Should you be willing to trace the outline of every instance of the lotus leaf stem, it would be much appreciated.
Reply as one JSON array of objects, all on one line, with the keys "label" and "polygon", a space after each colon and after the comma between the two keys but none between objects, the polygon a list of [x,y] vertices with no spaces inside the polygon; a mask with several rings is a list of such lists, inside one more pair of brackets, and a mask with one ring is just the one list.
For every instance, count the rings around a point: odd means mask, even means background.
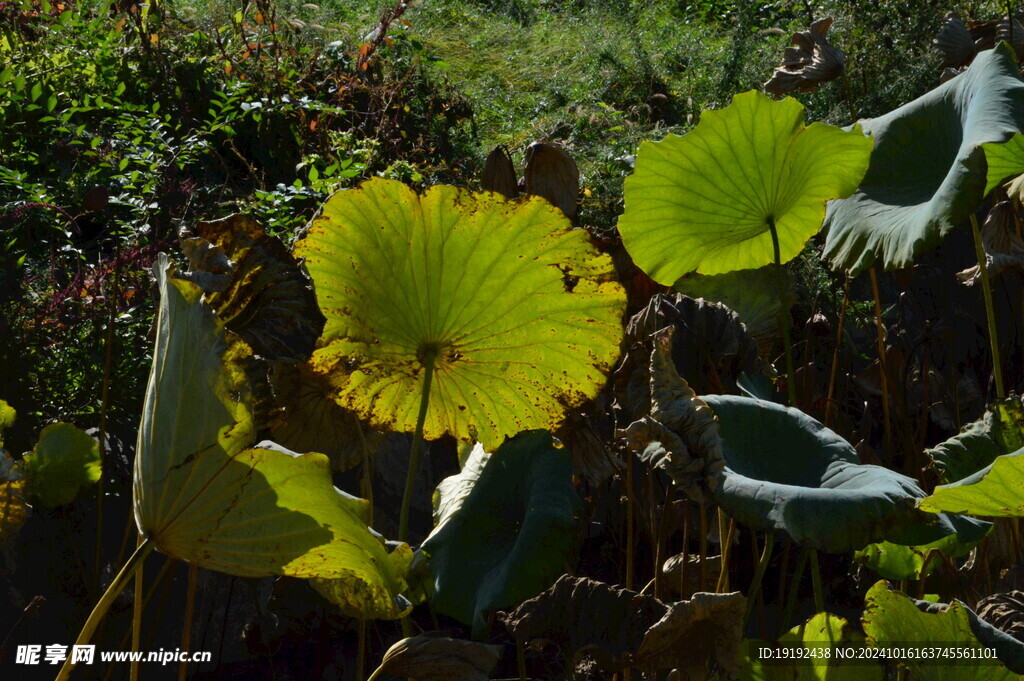
[{"label": "lotus leaf stem", "polygon": [[[789,310],[784,308],[779,313],[779,322],[782,339],[787,380],[786,381],[789,406],[796,406],[797,400],[794,365],[791,344]],[[773,245],[774,261],[777,266],[782,267],[780,245],[777,230],[773,216],[768,216],[767,222]]]},{"label": "lotus leaf stem", "polygon": [[[124,589],[135,574],[142,566],[146,558],[155,547],[152,539],[147,537],[140,543],[103,594],[93,609],[74,644],[79,646],[88,644],[96,632],[99,625],[115,600]],[[71,661],[73,657],[69,656],[62,667],[55,681],[66,681],[76,665]]]},{"label": "lotus leaf stem", "polygon": [[423,364],[424,371],[420,405],[411,448],[407,474],[400,513],[398,541],[406,542],[408,538],[408,523],[415,480],[419,469],[419,462],[423,441],[423,430],[428,407],[436,354],[436,350],[429,350],[424,353]]},{"label": "lotus leaf stem", "polygon": [[979,225],[975,215],[971,213],[970,220],[974,239],[976,254],[978,261],[987,319],[993,366],[993,373],[997,399],[1005,399],[1005,392],[1001,367],[1001,363],[991,284],[989,277],[987,265],[987,258],[984,249]]},{"label": "lotus leaf stem", "polygon": [[784,622],[783,626],[784,630],[788,630],[792,623],[795,606],[803,573],[808,561],[810,549],[804,547],[801,551],[792,576],[790,582],[790,586],[787,598]]},{"label": "lotus leaf stem", "polygon": [[823,423],[827,428],[830,423],[830,417],[833,405],[835,390],[835,386],[839,361],[839,355],[844,327],[844,322],[847,311],[849,296],[849,287],[850,279],[848,275],[844,281],[844,288],[843,295],[837,327],[836,340],[836,344],[834,349],[827,396]]},{"label": "lotus leaf stem", "polygon": [[[756,599],[760,592],[762,581],[772,555],[774,540],[774,532],[770,531],[766,533],[765,543],[747,594],[747,605],[743,625],[745,630],[753,610]],[[756,533],[752,533],[752,537],[755,549],[757,545],[756,537]]]},{"label": "lotus leaf stem", "polygon": [[893,450],[892,445],[890,410],[890,402],[888,386],[888,368],[885,349],[885,329],[882,314],[879,289],[875,267],[869,268],[869,274],[875,306],[875,315],[877,343],[879,357],[880,383],[882,397],[884,441],[888,455],[892,455]]},{"label": "lotus leaf stem", "polygon": [[819,562],[818,550],[814,549],[810,549],[809,551],[815,608],[816,613],[820,613],[825,611],[825,604],[822,585],[822,580]]}]

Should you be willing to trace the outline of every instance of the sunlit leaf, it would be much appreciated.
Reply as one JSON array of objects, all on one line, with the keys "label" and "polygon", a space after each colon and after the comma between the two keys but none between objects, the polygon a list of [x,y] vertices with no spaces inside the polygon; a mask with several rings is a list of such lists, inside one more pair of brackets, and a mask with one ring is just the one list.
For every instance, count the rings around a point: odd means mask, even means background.
[{"label": "sunlit leaf", "polygon": [[408,605],[400,595],[412,556],[405,544],[388,554],[381,538],[372,534],[365,524],[367,502],[343,495],[332,486],[328,458],[321,454],[296,454],[268,442],[253,446],[253,424],[245,375],[232,363],[222,363],[226,333],[210,307],[201,301],[202,291],[192,283],[173,277],[173,268],[162,254],[153,268],[161,296],[154,357],[139,434],[134,475],[134,506],[138,530],[167,555],[211,569],[242,576],[284,575],[340,580],[338,603],[345,613],[355,617],[393,618],[402,614]]},{"label": "sunlit leaf", "polygon": [[72,503],[82,487],[97,483],[101,473],[99,446],[95,439],[71,424],[65,423],[55,423],[44,428],[34,449],[24,455],[23,463],[29,495],[48,508]]},{"label": "sunlit leaf", "polygon": [[568,407],[580,405],[598,392],[618,355],[625,299],[622,287],[612,280],[612,260],[595,252],[584,230],[573,230],[561,212],[539,198],[512,203],[493,193],[474,193],[447,186],[434,186],[421,196],[395,180],[371,179],[358,189],[339,192],[329,199],[296,248],[313,277],[319,304],[328,320],[313,366],[317,371],[345,376],[334,398],[385,430],[414,431],[427,357],[436,357],[424,434],[430,440],[448,432],[465,439],[474,435],[491,446],[524,429],[557,426]]},{"label": "sunlit leaf", "polygon": [[926,449],[925,453],[932,461],[932,467],[938,471],[940,482],[950,483],[967,477],[990,465],[1000,456],[1012,453],[1024,447],[1024,403],[1020,396],[1012,394],[1005,399],[992,401],[980,419],[963,427],[960,433],[932,448]]},{"label": "sunlit leaf", "polygon": [[[742,661],[743,665],[739,679],[743,681],[881,681],[885,678],[883,665],[867,656],[857,657],[866,646],[865,635],[845,619],[823,611],[779,637],[778,643],[788,649],[794,657],[784,660],[769,660],[757,650],[762,647],[771,647],[772,643],[758,640],[744,641],[747,653]],[[845,654],[841,659],[837,654],[837,649]]]},{"label": "sunlit leaf", "polygon": [[825,37],[834,20],[830,16],[813,22],[808,31],[799,32],[792,35],[791,40],[792,47],[786,48],[782,65],[776,69],[771,78],[763,87],[766,92],[779,95],[797,91],[813,91],[819,84],[841,77],[845,71],[845,56],[842,51],[830,44]]},{"label": "sunlit leaf", "polygon": [[851,132],[819,123],[804,126],[804,107],[792,97],[777,102],[755,91],[736,95],[731,105],[721,111],[705,111],[696,127],[684,136],[670,135],[660,142],[642,142],[634,174],[625,180],[625,211],[617,223],[623,242],[636,264],[654,279],[669,286],[686,273],[718,274],[735,270],[757,268],[775,261],[770,223],[777,229],[781,263],[796,257],[810,237],[820,230],[827,200],[852,195],[867,168],[873,142],[856,127]]},{"label": "sunlit leaf", "polygon": [[[986,535],[982,535],[971,541],[962,541],[958,535],[953,533],[928,544],[916,546],[907,546],[885,541],[868,545],[855,553],[854,559],[870,568],[883,577],[894,580],[921,579],[922,573],[926,576],[944,564],[942,556],[952,560],[967,555]],[[932,555],[932,551],[939,551],[941,555]]]}]

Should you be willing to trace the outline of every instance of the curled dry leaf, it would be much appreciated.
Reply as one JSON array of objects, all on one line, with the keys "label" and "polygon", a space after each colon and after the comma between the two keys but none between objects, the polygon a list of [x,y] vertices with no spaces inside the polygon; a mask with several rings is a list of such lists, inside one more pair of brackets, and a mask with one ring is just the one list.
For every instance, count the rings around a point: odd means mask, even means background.
[{"label": "curled dry leaf", "polygon": [[481,189],[496,192],[508,199],[515,199],[519,194],[518,181],[514,165],[507,149],[504,145],[498,145],[488,154],[481,178]]},{"label": "curled dry leaf", "polygon": [[714,588],[721,571],[721,555],[706,556],[704,560],[706,564],[704,572],[706,581],[702,586],[701,581],[700,556],[696,554],[682,553],[668,558],[662,566],[662,585],[668,588],[670,592],[683,598],[688,598],[694,593]]},{"label": "curled dry leaf", "polygon": [[196,284],[205,292],[204,299],[212,307],[227,329],[241,336],[260,357],[275,360],[300,361],[309,358],[323,329],[325,320],[319,309],[311,284],[296,259],[279,239],[268,234],[260,224],[248,216],[237,214],[220,220],[197,223],[191,232],[182,233],[182,247],[189,259],[191,271],[179,276]]},{"label": "curled dry leaf", "polygon": [[548,143],[534,142],[526,151],[525,181],[527,194],[543,197],[569,217],[576,215],[579,188],[579,172],[576,163],[560,146]]},{"label": "curled dry leaf", "polygon": [[400,640],[387,650],[378,669],[374,674],[382,673],[422,681],[486,681],[502,654],[503,648],[499,645],[491,645],[429,633]]},{"label": "curled dry leaf", "polygon": [[[1024,242],[1018,234],[1016,212],[1010,201],[1002,201],[994,206],[989,212],[981,231],[989,277],[995,277],[1007,270],[1024,271]],[[976,265],[957,273],[957,279],[970,287],[980,280],[980,267]],[[1023,175],[1010,184],[1018,184]]]},{"label": "curled dry leaf", "polygon": [[720,594],[696,593],[692,599],[668,605],[653,597],[592,580],[564,575],[550,589],[522,604],[512,613],[499,613],[499,617],[513,637],[524,643],[535,638],[547,638],[558,644],[567,658],[573,659],[589,653],[607,672],[630,666],[651,669],[680,669],[684,678],[703,678],[694,674],[703,672],[709,660],[715,663],[726,678],[731,678],[738,672],[742,622],[746,601],[741,593]]},{"label": "curled dry leaf", "polygon": [[993,594],[982,599],[977,606],[977,614],[983,620],[1019,640],[1024,642],[1024,591],[1015,590],[1010,592]]},{"label": "curled dry leaf", "polygon": [[1005,15],[995,20],[965,22],[955,13],[945,14],[944,22],[933,43],[943,57],[943,67],[957,69],[969,65],[979,52],[993,48],[1001,42],[1010,43],[1019,60],[1024,54],[1024,27],[1017,20]]},{"label": "curled dry leaf", "polygon": [[772,94],[781,95],[795,91],[811,91],[821,83],[833,80],[843,75],[845,68],[845,56],[842,51],[828,43],[825,36],[833,22],[833,18],[829,17],[814,22],[808,31],[795,33],[791,38],[792,47],[788,47],[785,51],[782,65],[775,70],[772,77],[764,86],[765,91]]}]

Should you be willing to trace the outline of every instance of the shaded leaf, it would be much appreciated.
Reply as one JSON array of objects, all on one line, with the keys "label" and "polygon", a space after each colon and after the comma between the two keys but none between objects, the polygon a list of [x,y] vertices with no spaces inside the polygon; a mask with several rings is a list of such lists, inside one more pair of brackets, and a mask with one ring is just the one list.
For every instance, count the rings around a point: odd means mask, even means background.
[{"label": "shaded leaf", "polygon": [[353,412],[340,406],[333,398],[345,378],[336,374],[326,375],[316,372],[308,362],[294,364],[277,362],[270,372],[274,401],[278,408],[270,419],[270,434],[278,444],[296,451],[315,451],[329,456],[333,472],[341,472],[351,469],[373,454],[382,438],[381,434],[366,427]]},{"label": "shaded leaf", "polygon": [[771,347],[780,334],[779,321],[782,315],[787,315],[796,300],[795,286],[792,278],[784,267],[769,265],[761,268],[739,270],[717,275],[689,275],[676,282],[674,288],[688,296],[721,302],[735,312],[748,332],[761,347]]},{"label": "shaded leaf", "polygon": [[515,199],[519,194],[518,183],[516,171],[510,155],[506,147],[500,145],[493,148],[486,159],[480,182],[483,190],[496,192],[508,199]]},{"label": "shaded leaf", "polygon": [[715,274],[758,267],[775,262],[771,224],[777,230],[781,263],[792,259],[821,227],[826,201],[852,194],[868,166],[872,143],[856,126],[851,132],[819,123],[804,126],[804,107],[792,97],[776,102],[757,91],[738,94],[724,110],[703,112],[698,125],[684,136],[669,135],[659,142],[642,142],[634,174],[625,180],[625,211],[617,223],[623,242],[636,264],[658,282],[670,285],[687,273]]},{"label": "shaded leaf", "polygon": [[22,464],[26,480],[28,494],[46,507],[54,507],[72,503],[81,488],[96,483],[101,475],[99,445],[96,440],[81,430],[68,423],[54,423],[44,428],[34,449],[24,455]]},{"label": "shaded leaf", "polygon": [[808,92],[813,90],[821,83],[839,78],[845,72],[845,56],[842,51],[828,43],[826,35],[833,22],[833,18],[829,17],[812,22],[809,30],[793,34],[791,38],[792,47],[788,47],[785,51],[782,65],[776,69],[771,78],[764,86],[765,91],[772,94],[781,95],[795,91],[800,92]]},{"label": "shaded leaf", "polygon": [[696,592],[714,590],[721,572],[721,555],[704,556],[705,567],[704,574],[706,582],[701,585],[701,558],[699,554],[693,554],[685,553],[672,556],[667,559],[662,566],[662,586],[668,589],[674,594],[686,599]]},{"label": "shaded leaf", "polygon": [[248,216],[237,214],[220,220],[197,223],[190,234],[183,234],[182,245],[190,261],[191,271],[181,275],[204,289],[206,302],[210,304],[227,329],[241,336],[253,349],[256,354],[268,359],[299,361],[310,357],[324,324],[311,285],[295,258],[279,239],[268,234],[260,224]]},{"label": "shaded leaf", "polygon": [[916,510],[915,502],[926,495],[915,480],[880,466],[862,465],[852,445],[801,410],[747,397],[706,395],[702,399],[714,411],[723,443],[725,467],[715,497],[722,508],[738,521],[761,530],[785,530],[796,543],[835,554],[855,550],[882,540],[907,545],[927,544],[956,532],[962,541],[977,541],[988,529],[990,523],[949,516],[932,519]]},{"label": "shaded leaf", "polygon": [[950,560],[965,556],[980,543],[987,533],[969,541],[962,541],[957,534],[950,534],[931,543],[917,546],[907,546],[885,541],[868,545],[855,553],[854,559],[870,568],[884,578],[892,580],[919,579],[930,574],[944,563],[940,555],[931,556],[933,551],[938,551]]},{"label": "shaded leaf", "polygon": [[956,13],[947,13],[944,17],[943,23],[933,43],[943,57],[942,67],[956,69],[969,65],[977,53],[977,49],[973,37],[969,31],[967,26]]},{"label": "shaded leaf", "polygon": [[579,191],[579,172],[575,161],[557,144],[534,142],[527,148],[524,176],[527,194],[542,197],[561,210],[570,218],[576,214]]},{"label": "shaded leaf", "polygon": [[[842,617],[824,611],[780,636],[777,642],[793,650],[793,657],[785,660],[767,660],[755,650],[763,646],[771,647],[772,643],[761,641],[745,641],[747,653],[743,660],[743,667],[740,678],[744,681],[882,681],[885,677],[883,665],[869,657],[861,659],[855,657],[857,650],[867,646],[864,634]],[[850,656],[841,658],[836,654],[836,648],[842,648]]]},{"label": "shaded leaf", "polygon": [[423,681],[486,681],[502,655],[503,647],[499,645],[491,645],[430,634],[425,634],[398,641],[387,650],[380,665],[380,671],[389,675]]},{"label": "shaded leaf", "polygon": [[[904,648],[933,646],[938,642],[947,647],[954,646],[974,651],[975,658],[914,659],[909,657],[903,661],[915,678],[924,681],[957,681],[965,678],[998,681],[1018,678],[1000,662],[983,659],[983,646],[992,644],[980,642],[972,624],[972,617],[977,620],[973,613],[960,602],[949,604],[918,604],[900,592],[889,589],[884,581],[879,581],[867,593],[862,621],[869,642],[880,647],[890,645]],[[926,607],[934,612],[923,611],[920,606]]]},{"label": "shaded leaf", "polygon": [[926,449],[925,453],[932,461],[931,467],[938,471],[940,481],[947,483],[963,479],[990,465],[997,457],[1014,452],[1024,446],[1024,403],[1020,396],[1012,394],[1004,400],[993,401],[980,419],[963,427],[960,433],[933,448]]},{"label": "shaded leaf", "polygon": [[574,550],[579,500],[572,486],[572,465],[567,451],[553,447],[550,432],[528,431],[508,440],[489,456],[480,447],[474,449],[462,473],[444,480],[438,489],[437,526],[421,547],[430,557],[428,565],[434,579],[433,608],[472,626],[475,637],[484,634],[487,616],[496,610],[512,607],[548,588],[569,566]]},{"label": "shaded leaf", "polygon": [[27,519],[29,514],[28,498],[25,479],[21,469],[5,451],[0,448],[0,546],[13,538]]},{"label": "shaded leaf", "polygon": [[339,493],[332,485],[328,458],[320,454],[296,454],[268,442],[253,446],[254,429],[246,379],[235,363],[223,363],[225,330],[210,307],[201,301],[202,291],[192,283],[173,278],[173,267],[162,253],[153,267],[160,295],[153,365],[140,426],[134,474],[134,507],[139,533],[151,539],[159,550],[173,557],[230,574],[255,577],[277,575],[338,580],[336,599],[344,612],[353,617],[395,618],[404,613],[408,603],[399,595],[413,554],[405,544],[387,554],[383,541],[365,526],[368,503]]},{"label": "shaded leaf", "polygon": [[667,605],[653,597],[592,580],[564,575],[550,589],[521,605],[511,613],[502,613],[499,617],[513,637],[524,643],[537,638],[554,639],[569,660],[585,652],[592,654],[608,672],[631,666],[650,669],[680,669],[685,674],[703,672],[709,659],[716,662],[730,679],[738,671],[742,620],[747,601],[739,592],[727,594],[697,593],[689,600]]},{"label": "shaded leaf", "polygon": [[[1008,270],[1019,271],[1024,270],[1024,242],[1017,232],[1016,212],[1009,201],[1002,201],[994,206],[989,212],[981,230],[989,278],[993,278]],[[981,280],[980,266],[976,265],[957,273],[957,278],[966,285],[973,285]]]},{"label": "shaded leaf", "polygon": [[475,437],[491,446],[523,429],[558,425],[567,409],[581,404],[598,393],[618,355],[625,296],[621,286],[613,281],[611,259],[595,252],[584,230],[573,230],[563,215],[540,198],[512,203],[493,193],[472,193],[449,186],[434,186],[421,196],[400,183],[376,178],[331,197],[296,248],[314,278],[318,300],[328,322],[312,366],[319,372],[345,374],[335,399],[384,430],[414,431],[427,356],[437,356],[423,435],[430,440],[449,432],[463,439]]},{"label": "shaded leaf", "polygon": [[834,269],[848,271],[855,276],[880,259],[886,271],[910,266],[918,256],[936,247],[946,233],[962,222],[976,209],[985,194],[983,143],[1005,141],[1024,125],[1024,90],[1013,54],[1005,45],[980,54],[967,71],[915,100],[881,117],[861,121],[864,131],[875,136],[875,147],[868,170],[856,193],[846,199],[830,203],[825,221],[826,237],[824,255]]}]

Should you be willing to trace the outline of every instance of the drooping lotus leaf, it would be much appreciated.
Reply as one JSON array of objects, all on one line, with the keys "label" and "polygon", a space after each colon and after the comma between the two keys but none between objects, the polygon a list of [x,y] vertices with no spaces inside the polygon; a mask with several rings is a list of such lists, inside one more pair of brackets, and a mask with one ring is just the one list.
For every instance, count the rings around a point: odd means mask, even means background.
[{"label": "drooping lotus leaf", "polygon": [[626,337],[629,350],[627,357],[616,371],[617,398],[622,408],[634,404],[630,414],[646,410],[650,392],[649,379],[650,348],[647,342],[650,335],[661,329],[671,326],[677,329],[672,347],[672,358],[679,373],[697,393],[727,393],[739,392],[736,382],[741,374],[761,374],[762,364],[756,344],[733,310],[712,298],[696,301],[696,296],[658,293],[652,297],[645,308],[636,313],[627,324]]},{"label": "drooping lotus leaf", "polygon": [[939,555],[929,558],[932,551],[938,550],[947,558],[952,560],[966,555],[979,544],[984,535],[973,541],[963,542],[957,534],[950,534],[931,543],[918,546],[907,546],[885,541],[868,545],[855,553],[854,559],[870,568],[884,578],[893,580],[920,579],[922,575],[926,576],[944,563]]},{"label": "drooping lotus leaf", "polygon": [[820,229],[828,200],[852,195],[867,168],[873,143],[855,127],[851,132],[819,123],[804,126],[804,107],[792,97],[776,102],[755,90],[735,96],[731,105],[720,111],[704,111],[697,126],[685,136],[670,135],[660,142],[642,142],[634,174],[625,180],[625,211],[617,223],[623,242],[636,264],[654,279],[669,286],[689,272],[712,274],[759,267],[776,261],[769,223],[773,222],[778,234],[781,263],[790,260],[802,250],[806,241]]},{"label": "drooping lotus leaf", "polygon": [[717,275],[691,275],[676,281],[674,288],[688,296],[721,302],[736,313],[747,330],[760,346],[771,346],[780,335],[779,322],[781,315],[787,315],[796,299],[794,282],[784,267],[769,265],[756,269],[744,269]]},{"label": "drooping lotus leaf", "polygon": [[[769,660],[757,650],[762,647],[771,647],[773,643],[757,640],[744,640],[746,653],[742,661],[740,680],[746,681],[881,681],[885,678],[883,665],[868,657],[858,657],[858,650],[867,647],[864,634],[842,617],[826,612],[822,612],[780,636],[777,643],[791,649],[798,655],[786,660]],[[844,653],[842,659],[835,653],[841,648]]]},{"label": "drooping lotus leaf", "polygon": [[990,517],[1024,517],[1024,447],[1012,453],[999,456],[988,466],[958,481],[936,487],[932,495],[921,500],[918,506],[925,511],[959,513]]},{"label": "drooping lotus leaf", "polygon": [[309,357],[323,328],[324,319],[319,310],[311,285],[294,257],[279,239],[270,235],[254,218],[237,214],[216,221],[198,222],[190,232],[182,234],[182,248],[189,257],[192,271],[180,275],[205,289],[205,301],[211,305],[227,329],[241,336],[259,356],[269,359],[300,361]]},{"label": "drooping lotus leaf", "polygon": [[979,600],[976,605],[976,613],[980,619],[1019,641],[1024,641],[1024,591],[1018,590],[1013,590],[1005,592],[992,594]]},{"label": "drooping lotus leaf", "polygon": [[986,195],[1007,180],[1011,180],[1006,186],[1010,196],[1021,200],[1021,189],[1024,189],[1021,178],[1024,173],[1024,134],[1017,132],[1008,140],[1002,143],[987,143],[982,145],[987,165],[987,174],[985,191]]},{"label": "drooping lotus leaf", "polygon": [[967,71],[917,99],[881,117],[862,121],[863,130],[875,136],[875,148],[869,168],[857,192],[848,198],[830,203],[824,225],[828,232],[823,253],[834,269],[858,274],[880,258],[886,270],[908,267],[918,256],[936,247],[947,232],[965,220],[977,208],[985,193],[985,157],[981,144],[1004,141],[1024,126],[1024,84],[1019,77],[1013,53],[1005,44],[979,54]]},{"label": "drooping lotus leaf", "polygon": [[69,423],[55,423],[45,427],[40,434],[39,441],[32,451],[25,454],[22,465],[25,475],[28,495],[46,507],[54,507],[72,503],[81,488],[96,483],[102,475],[98,441]]},{"label": "drooping lotus leaf", "polygon": [[493,148],[487,157],[480,181],[483,190],[496,192],[509,199],[514,199],[519,195],[518,182],[515,168],[507,148],[503,144]]},{"label": "drooping lotus leaf", "polygon": [[579,173],[577,165],[570,155],[559,145],[534,141],[527,149],[524,176],[527,194],[543,197],[570,217],[576,215],[579,192]]},{"label": "drooping lotus leaf", "polygon": [[712,395],[701,397],[717,416],[725,464],[715,500],[736,520],[762,530],[784,530],[799,544],[834,553],[848,552],[882,540],[907,545],[927,544],[955,532],[964,542],[980,539],[990,525],[974,519],[950,516],[931,518],[915,509],[915,502],[926,495],[915,480],[880,466],[860,464],[855,450],[848,442],[800,410],[747,397]]},{"label": "drooping lotus leaf", "polygon": [[926,449],[925,454],[932,460],[932,466],[938,473],[940,482],[948,483],[963,479],[990,465],[1000,456],[1014,452],[1024,446],[1024,403],[1020,396],[1011,394],[1007,399],[993,401],[980,419],[963,427],[960,433],[932,448]]},{"label": "drooping lotus leaf", "polygon": [[28,498],[25,479],[21,469],[5,451],[0,448],[0,546],[13,537],[28,518],[29,512]]},{"label": "drooping lotus leaf", "polygon": [[[982,245],[985,255],[988,278],[992,280],[1006,271],[1024,271],[1024,240],[1017,233],[1017,212],[1011,201],[1007,200],[998,203],[990,209],[981,228]],[[968,286],[973,285],[981,280],[980,265],[975,265],[957,273],[957,279]]]},{"label": "drooping lotus leaf", "polygon": [[345,587],[336,589],[341,610],[354,617],[395,618],[404,613],[406,604],[400,593],[413,554],[405,544],[388,554],[382,540],[366,527],[367,502],[342,495],[332,486],[328,458],[321,454],[296,454],[267,442],[253,446],[253,422],[245,377],[235,364],[222,362],[225,330],[195,284],[175,278],[167,257],[161,254],[153,267],[161,295],[153,363],[139,431],[134,476],[134,509],[139,532],[166,554],[207,568],[241,576],[283,575],[339,580]]},{"label": "drooping lotus leaf", "polygon": [[492,445],[524,429],[555,426],[570,408],[596,395],[618,355],[625,296],[621,286],[613,281],[611,258],[597,253],[584,230],[573,230],[561,212],[539,198],[512,203],[493,193],[474,193],[447,186],[434,186],[421,196],[399,182],[372,178],[358,189],[342,191],[330,198],[296,247],[314,279],[319,303],[328,320],[322,340],[327,345],[314,354],[313,366],[323,372],[352,368],[335,398],[385,430],[414,431],[427,356],[436,356],[424,435],[429,440],[449,432],[463,439],[471,436]]},{"label": "drooping lotus leaf", "polygon": [[746,601],[741,593],[695,593],[690,600],[669,604],[650,596],[590,579],[563,575],[551,588],[523,603],[512,612],[499,614],[499,618],[514,639],[525,644],[539,638],[555,641],[567,661],[576,661],[580,654],[589,654],[607,674],[631,666],[646,669],[680,669],[683,678],[701,678],[709,659],[714,660],[730,679],[738,672],[742,622]]},{"label": "drooping lotus leaf", "polygon": [[436,610],[473,626],[474,637],[484,633],[488,613],[514,606],[550,587],[569,567],[576,535],[576,515],[582,505],[572,486],[572,464],[568,452],[554,447],[548,431],[529,431],[504,442],[491,456],[476,447],[462,474],[447,479],[439,489],[438,525],[421,547],[430,556],[428,565],[434,580],[433,606]]},{"label": "drooping lotus leaf", "polygon": [[433,633],[402,639],[387,650],[379,667],[380,671],[394,677],[414,679],[418,681],[488,681],[490,673],[502,657],[503,646],[456,639]]},{"label": "drooping lotus leaf", "polygon": [[[983,623],[968,608],[958,601],[948,605],[943,604],[917,603],[900,592],[890,590],[884,581],[879,581],[867,593],[862,623],[869,642],[874,646],[910,649],[932,648],[939,642],[940,648],[961,650],[945,657],[928,659],[907,655],[903,662],[916,680],[924,681],[960,681],[967,679],[989,681],[1000,681],[1019,678],[1000,661],[1005,660],[1016,667],[1020,666],[1007,653],[1012,651],[1004,640],[993,633],[993,628]],[[998,660],[985,659],[985,647],[996,647]]]},{"label": "drooping lotus leaf", "polygon": [[845,56],[842,51],[830,44],[827,39],[827,33],[833,22],[831,16],[813,22],[808,31],[799,32],[792,35],[791,40],[792,47],[786,48],[782,65],[775,70],[771,78],[763,87],[766,92],[779,95],[795,91],[813,91],[819,84],[841,77],[845,71]]}]

